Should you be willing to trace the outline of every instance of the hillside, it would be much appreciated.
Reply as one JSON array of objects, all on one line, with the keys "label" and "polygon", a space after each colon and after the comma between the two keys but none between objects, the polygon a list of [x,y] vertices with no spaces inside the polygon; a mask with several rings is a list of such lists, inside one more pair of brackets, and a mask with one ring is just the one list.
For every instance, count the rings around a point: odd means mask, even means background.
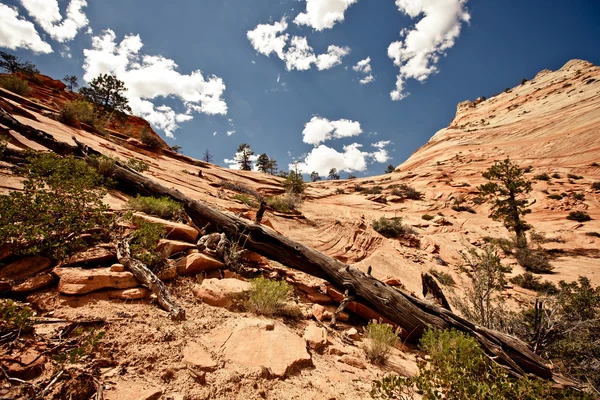
[{"label": "hillside", "polygon": [[[600,83],[600,68],[584,61],[573,60],[557,71],[541,71],[535,78],[488,99],[459,103],[455,119],[391,174],[359,179],[309,183],[297,213],[284,213],[268,208],[262,222],[281,234],[367,272],[370,266],[375,277],[389,282],[392,277],[416,296],[421,297],[421,274],[433,269],[451,274],[457,284],[444,289],[449,298],[461,296],[470,279],[461,272],[461,250],[485,246],[485,238],[509,238],[503,225],[488,218],[489,206],[478,202],[476,186],[484,182],[481,175],[494,161],[508,157],[528,170],[526,176],[534,181],[532,213],[526,217],[536,231],[546,235],[544,246],[555,272],[542,277],[552,282],[572,281],[585,274],[595,286],[600,285],[600,238],[585,234],[600,231],[600,191],[592,190],[591,184],[600,181]],[[189,312],[186,323],[170,323],[145,289],[123,302],[127,295],[104,290],[78,295],[63,287],[70,277],[54,270],[45,285],[17,293],[13,282],[13,295],[33,304],[41,315],[66,321],[102,319],[110,351],[104,355],[105,366],[98,366],[107,399],[210,398],[365,398],[373,381],[387,372],[414,374],[418,353],[399,345],[386,368],[369,365],[361,350],[362,334],[350,339],[354,326],[360,330],[365,321],[350,312],[339,333],[330,333],[328,347],[317,351],[298,339],[314,328],[315,303],[324,303],[328,311],[334,310],[333,294],[324,282],[252,254],[256,270],[282,277],[295,286],[301,320],[276,319],[276,329],[247,313],[212,306],[196,298],[203,277],[217,282],[222,276],[214,272],[175,278],[168,286]],[[136,139],[147,122],[133,116],[120,128],[112,125],[106,135],[93,129],[72,128],[57,121],[55,116],[70,94],[43,79],[34,89],[33,101],[0,89],[0,106],[21,123],[48,133],[58,141],[75,145],[72,137],[114,159],[143,161],[150,167],[143,175],[227,213],[253,219],[257,207],[244,204],[238,188],[248,188],[266,196],[283,194],[282,178],[259,173],[230,170],[168,151],[148,148]],[[266,342],[282,342],[291,356],[272,365],[248,356],[244,347],[228,341],[230,336],[239,342],[256,339],[257,349]],[[386,239],[371,227],[372,222],[382,217],[402,217],[418,234],[400,239]],[[46,151],[43,146],[0,124],[0,134],[8,139],[8,149]],[[22,189],[23,178],[16,174],[10,162],[0,162],[0,194]],[[516,286],[507,286],[503,293],[511,307],[534,300],[536,293]],[[104,200],[113,211],[127,210],[128,196],[113,187]],[[405,184],[422,193],[422,199],[405,199],[391,192]],[[566,220],[569,211],[587,211],[593,220],[583,223]],[[35,333],[50,338],[67,322],[43,326]],[[504,263],[513,267],[510,277],[525,272],[513,259],[505,257]],[[458,201],[475,212],[458,212],[451,208]],[[550,180],[534,180],[535,175],[548,173]],[[107,268],[115,261],[114,257],[99,263]],[[86,264],[81,273],[85,280],[90,270]],[[128,289],[141,290],[136,280]],[[190,251],[181,257],[187,260],[196,253]],[[201,372],[190,373],[190,362]],[[425,213],[435,217],[429,221],[422,218]],[[560,200],[547,197],[553,194],[561,195]],[[269,336],[273,329],[282,336]],[[51,374],[47,365],[43,377]],[[3,255],[0,260],[14,262]]]}]

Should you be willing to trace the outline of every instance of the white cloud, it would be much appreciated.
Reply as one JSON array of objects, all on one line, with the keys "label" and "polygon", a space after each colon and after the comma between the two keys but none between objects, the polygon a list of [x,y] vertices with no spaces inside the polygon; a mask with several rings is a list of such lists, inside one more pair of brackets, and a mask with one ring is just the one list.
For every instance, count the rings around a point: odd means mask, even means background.
[{"label": "white cloud", "polygon": [[344,14],[348,7],[359,0],[306,0],[306,12],[300,14],[295,18],[294,22],[299,25],[307,25],[318,31],[333,28],[336,22],[342,22],[344,19]]},{"label": "white cloud", "polygon": [[66,58],[72,58],[70,47],[66,45],[63,45],[61,51],[60,49],[60,53],[61,57]]},{"label": "white cloud", "polygon": [[87,6],[86,0],[71,0],[66,11],[66,18],[63,19],[60,13],[58,0],[21,0],[22,5],[29,13],[52,38],[60,43],[74,39],[80,29],[88,25],[89,21],[82,9]]},{"label": "white cloud", "polygon": [[381,141],[374,143],[371,144],[371,146],[376,148],[377,150],[375,152],[371,153],[371,155],[375,161],[379,163],[383,163],[387,162],[390,158],[386,149],[384,148],[387,146],[392,142],[388,140],[386,141]]},{"label": "white cloud", "polygon": [[227,136],[230,136],[234,134],[235,133],[237,132],[234,130],[230,130],[226,132]]},{"label": "white cloud", "polygon": [[214,131],[213,134],[213,136],[216,136],[217,135],[217,131]]},{"label": "white cloud", "polygon": [[359,122],[346,119],[342,119],[333,121],[317,116],[313,116],[309,122],[305,124],[303,132],[303,141],[309,144],[318,145],[322,142],[332,139],[356,136],[360,135],[363,132]]},{"label": "white cloud", "polygon": [[4,47],[13,50],[20,48],[29,49],[36,53],[49,53],[53,52],[51,45],[43,40],[42,40],[33,23],[19,17],[18,10],[9,6],[0,3],[0,47]]},{"label": "white cloud", "polygon": [[400,100],[408,95],[404,89],[406,79],[413,79],[423,82],[432,74],[437,72],[437,63],[446,50],[452,47],[460,34],[462,23],[470,21],[470,15],[466,8],[466,0],[396,0],[396,4],[400,11],[413,18],[422,17],[411,30],[403,29],[400,33],[404,40],[391,43],[388,48],[388,55],[400,69],[397,77],[396,88],[390,94],[392,100]]},{"label": "white cloud", "polygon": [[313,48],[309,45],[306,37],[298,36],[294,36],[290,39],[289,34],[284,33],[288,26],[285,16],[281,21],[275,22],[272,24],[260,24],[253,30],[247,32],[247,37],[255,50],[259,53],[268,56],[274,53],[283,61],[285,62],[287,70],[297,70],[302,71],[311,69],[314,64],[320,70],[328,69],[340,64],[343,57],[349,54],[351,48],[329,45],[327,53],[316,55]]},{"label": "white cloud", "polygon": [[[179,127],[178,123],[192,120],[194,112],[212,115],[227,113],[227,106],[222,96],[226,87],[222,79],[214,75],[205,78],[200,70],[196,70],[187,76],[176,71],[177,65],[173,60],[164,57],[139,54],[143,44],[139,35],[128,35],[117,45],[115,32],[106,29],[101,35],[92,37],[92,48],[84,50],[85,63],[83,67],[85,71],[84,79],[87,83],[102,73],[113,74],[123,81],[128,90],[125,94],[129,100],[133,113],[148,120],[152,125],[164,131],[168,137],[174,137],[173,132]],[[178,99],[184,105],[185,113],[178,113],[167,105],[156,105],[151,101],[159,97]]]},{"label": "white cloud", "polygon": [[364,77],[358,81],[361,84],[367,84],[373,82],[375,79],[373,75],[371,74],[372,70],[370,63],[371,59],[368,57],[359,61],[356,65],[352,67],[353,70],[364,75]]}]

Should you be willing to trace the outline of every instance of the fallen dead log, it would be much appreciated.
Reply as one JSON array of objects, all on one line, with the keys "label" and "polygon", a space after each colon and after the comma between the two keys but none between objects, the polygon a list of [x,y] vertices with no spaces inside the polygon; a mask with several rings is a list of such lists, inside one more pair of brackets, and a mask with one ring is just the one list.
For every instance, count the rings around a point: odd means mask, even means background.
[{"label": "fallen dead log", "polygon": [[[210,223],[214,230],[225,233],[230,239],[242,243],[249,249],[298,270],[327,280],[349,290],[357,298],[403,328],[403,333],[408,339],[417,340],[428,327],[441,328],[453,328],[469,333],[475,337],[489,356],[516,376],[530,374],[564,384],[574,384],[561,376],[554,373],[549,363],[531,351],[525,343],[511,336],[479,326],[439,306],[420,300],[398,290],[350,266],[264,227],[219,211],[201,202],[192,199],[175,189],[169,188],[116,162],[111,177],[121,183],[124,190],[131,194],[144,194],[158,196],[169,196],[183,204],[186,211],[196,225],[203,226]],[[74,147],[57,141],[48,134],[20,123],[5,112],[0,114],[0,122],[29,138],[63,155],[73,154],[85,157],[102,154],[72,138],[78,146]],[[5,123],[6,116],[11,124]]]},{"label": "fallen dead log", "polygon": [[120,263],[127,267],[140,282],[148,287],[151,291],[157,295],[158,302],[169,314],[172,320],[177,321],[185,320],[185,311],[172,297],[170,293],[162,281],[149,269],[140,261],[131,257],[128,240],[124,239],[117,244],[117,257]]}]

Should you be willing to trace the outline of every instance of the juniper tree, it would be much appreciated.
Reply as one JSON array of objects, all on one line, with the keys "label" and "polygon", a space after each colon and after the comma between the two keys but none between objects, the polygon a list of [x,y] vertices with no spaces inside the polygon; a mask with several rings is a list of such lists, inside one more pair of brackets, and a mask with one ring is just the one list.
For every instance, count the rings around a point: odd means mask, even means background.
[{"label": "juniper tree", "polygon": [[524,221],[523,217],[532,211],[527,207],[530,202],[524,198],[532,189],[531,182],[524,177],[524,171],[515,164],[511,162],[508,157],[503,161],[496,161],[487,171],[482,174],[489,182],[478,187],[480,196],[491,202],[491,211],[490,218],[497,221],[502,221],[507,229],[515,233],[517,240],[517,247],[522,249],[527,247],[527,241],[525,233],[531,227]]},{"label": "juniper tree", "polygon": [[389,164],[384,172],[387,174],[388,173],[393,173],[395,171],[395,167],[391,164],[390,165]]},{"label": "juniper tree", "polygon": [[28,61],[23,61],[21,58],[6,52],[0,51],[0,68],[5,70],[10,73],[16,73],[20,72],[26,75],[32,75],[35,73],[39,73],[39,70],[35,66],[35,65]]}]

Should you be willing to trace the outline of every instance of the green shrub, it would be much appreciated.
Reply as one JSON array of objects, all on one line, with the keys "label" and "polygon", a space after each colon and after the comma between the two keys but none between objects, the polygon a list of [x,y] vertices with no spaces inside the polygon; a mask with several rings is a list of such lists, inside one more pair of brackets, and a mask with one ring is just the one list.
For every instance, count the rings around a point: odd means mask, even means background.
[{"label": "green shrub", "polygon": [[62,158],[52,153],[33,154],[28,157],[29,162],[22,171],[26,177],[23,191],[12,191],[8,195],[0,196],[0,243],[11,243],[16,254],[43,254],[53,258],[59,259],[74,251],[84,249],[88,245],[80,236],[84,233],[92,232],[94,240],[103,233],[94,228],[108,226],[111,220],[103,212],[108,208],[102,201],[105,191],[101,186],[105,179],[84,162],[73,157]]},{"label": "green shrub", "polygon": [[521,248],[517,248],[515,253],[515,257],[518,263],[528,271],[528,272],[539,273],[539,274],[550,273],[554,268],[549,262],[548,258],[544,252],[543,249],[538,247],[537,249],[528,247]]},{"label": "green shrub", "polygon": [[296,171],[290,171],[286,177],[282,185],[286,190],[286,191],[291,193],[300,194],[304,192],[306,188],[306,184],[305,184],[301,173]]},{"label": "green shrub", "polygon": [[256,207],[257,205],[255,198],[252,197],[244,194],[234,194],[236,195],[232,196],[232,200],[236,200],[250,207]]},{"label": "green shrub", "polygon": [[527,289],[533,290],[540,293],[549,294],[554,294],[558,293],[558,288],[552,283],[548,281],[542,282],[540,277],[535,276],[530,272],[526,272],[509,279],[512,283]]},{"label": "green shrub", "polygon": [[0,77],[0,87],[24,97],[30,96],[32,90],[27,83],[27,82],[13,75],[6,76]]},{"label": "green shrub", "polygon": [[96,124],[96,115],[94,106],[90,102],[79,100],[65,102],[61,108],[59,116],[59,121],[67,125],[76,126],[78,122],[83,122],[93,126]]},{"label": "green shrub", "polygon": [[542,400],[559,399],[580,399],[587,398],[585,394],[569,390],[554,389],[551,383],[524,377],[516,379],[511,377],[507,371],[491,361],[474,338],[456,330],[427,330],[421,339],[420,348],[431,356],[429,362],[418,360],[419,374],[410,378],[391,375],[374,382],[371,394],[374,398],[393,399],[412,399],[417,393],[425,400],[443,399],[452,400],[479,399],[495,400],[514,399]]},{"label": "green shrub", "polygon": [[290,212],[300,205],[302,201],[301,197],[295,193],[287,192],[285,195],[268,197],[266,200],[267,205],[276,211],[286,213]]},{"label": "green shrub", "polygon": [[412,187],[411,187],[406,184],[400,184],[397,188],[393,188],[391,193],[392,195],[401,197],[405,199],[420,200],[423,196],[423,194]]},{"label": "green shrub", "polygon": [[561,178],[560,174],[556,173],[553,173],[552,176],[552,178],[559,179]]},{"label": "green shrub", "polygon": [[396,343],[397,339],[397,335],[390,324],[378,323],[375,321],[370,321],[365,329],[367,339],[369,339],[363,348],[368,359],[375,364],[384,364],[388,359],[391,349]]},{"label": "green shrub", "polygon": [[455,285],[455,281],[451,275],[445,272],[436,270],[432,268],[430,270],[429,268],[429,273],[435,277],[442,285],[451,286],[451,285]]},{"label": "green shrub", "polygon": [[597,162],[592,162],[594,163],[590,164],[590,166],[595,167],[600,167],[600,164]]},{"label": "green shrub", "polygon": [[423,214],[421,218],[424,220],[429,221],[435,218],[434,217],[434,216],[427,214]]},{"label": "green shrub", "polygon": [[380,185],[377,185],[370,188],[364,188],[360,191],[364,194],[381,194],[383,189]]},{"label": "green shrub", "polygon": [[166,230],[164,226],[146,221],[140,218],[135,218],[133,222],[137,225],[137,229],[132,233],[131,245],[132,257],[144,263],[152,270],[154,270],[163,264],[166,258],[161,253],[156,250],[159,240],[165,236]]},{"label": "green shrub", "polygon": [[585,200],[585,195],[582,193],[573,193],[572,196],[575,200],[581,201]]},{"label": "green shrub", "polygon": [[99,156],[92,155],[91,158],[91,164],[95,167],[99,174],[106,177],[110,176],[113,172],[116,161],[115,159],[103,155]]},{"label": "green shrub", "polygon": [[290,291],[290,286],[284,281],[279,281],[267,279],[263,277],[258,277],[250,281],[251,285],[251,288],[249,292],[248,303],[249,309],[259,315],[271,315],[281,313],[285,307]]},{"label": "green shrub", "polygon": [[569,213],[569,214],[566,218],[569,220],[573,220],[579,222],[585,222],[591,220],[591,218],[587,212],[581,211],[573,211]]},{"label": "green shrub", "polygon": [[138,194],[135,198],[129,199],[128,206],[134,210],[157,216],[164,219],[177,220],[182,218],[183,212],[183,206],[178,202],[168,197],[163,197],[159,198],[142,196]]},{"label": "green shrub", "polygon": [[457,204],[456,204],[452,206],[451,209],[458,212],[468,212],[474,214],[477,212],[471,207]]},{"label": "green shrub", "polygon": [[257,192],[249,187],[239,182],[235,182],[221,181],[218,185],[223,188],[240,193],[249,195],[255,197],[258,201],[262,200],[262,196]]},{"label": "green shrub", "polygon": [[345,194],[345,190],[342,188],[338,188],[335,190],[335,194]]},{"label": "green shrub", "polygon": [[7,334],[15,332],[17,336],[21,333],[25,333],[31,331],[33,327],[33,322],[32,318],[34,314],[32,310],[28,306],[24,306],[9,299],[0,299],[0,335],[4,338]]},{"label": "green shrub", "polygon": [[567,174],[568,178],[574,180],[578,180],[583,179],[583,176],[578,175],[574,174]]},{"label": "green shrub", "polygon": [[594,190],[600,190],[600,182],[594,182],[591,184],[591,188]]},{"label": "green shrub", "polygon": [[145,127],[141,132],[140,137],[140,141],[144,144],[152,148],[161,148],[163,147],[163,143],[161,141],[149,128]]},{"label": "green shrub", "polygon": [[586,232],[586,236],[596,237],[600,238],[600,233],[598,232]]},{"label": "green shrub", "polygon": [[409,234],[416,234],[415,230],[411,227],[405,224],[402,224],[402,217],[396,217],[392,218],[380,217],[380,220],[372,220],[372,226],[375,231],[388,238],[393,238]]},{"label": "green shrub", "polygon": [[563,196],[560,194],[551,194],[547,196],[550,199],[558,200],[562,200]]},{"label": "green shrub", "polygon": [[534,175],[533,179],[535,180],[548,181],[550,180],[550,176],[546,173],[544,173],[540,174]]},{"label": "green shrub", "polygon": [[149,169],[149,165],[145,162],[141,160],[138,160],[134,158],[130,158],[125,165],[132,169],[140,173],[147,171]]}]

